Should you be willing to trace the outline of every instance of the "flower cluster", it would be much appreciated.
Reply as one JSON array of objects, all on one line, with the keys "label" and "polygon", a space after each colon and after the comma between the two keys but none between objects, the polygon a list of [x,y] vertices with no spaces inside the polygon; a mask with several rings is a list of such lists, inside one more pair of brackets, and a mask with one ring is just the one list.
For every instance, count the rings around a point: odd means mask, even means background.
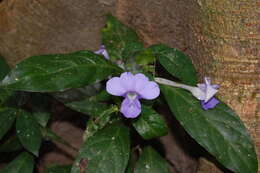
[{"label": "flower cluster", "polygon": [[139,73],[134,75],[130,72],[123,72],[120,77],[114,77],[109,80],[106,84],[106,88],[107,92],[111,94],[116,96],[120,96],[124,97],[124,99],[121,105],[121,107],[120,111],[125,117],[130,118],[136,118],[141,112],[141,105],[139,99],[145,99],[149,100],[154,99],[159,96],[160,92],[159,86],[155,82],[151,81],[143,74]]}]

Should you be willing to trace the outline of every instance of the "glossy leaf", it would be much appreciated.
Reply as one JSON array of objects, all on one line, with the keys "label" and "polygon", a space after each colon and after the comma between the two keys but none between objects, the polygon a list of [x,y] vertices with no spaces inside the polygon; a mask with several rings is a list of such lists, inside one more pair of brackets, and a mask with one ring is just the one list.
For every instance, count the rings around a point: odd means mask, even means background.
[{"label": "glossy leaf", "polygon": [[33,156],[28,153],[24,152],[25,153],[20,154],[17,158],[7,165],[0,173],[33,173],[34,161],[34,160]]},{"label": "glossy leaf", "polygon": [[96,96],[94,95],[98,94],[102,87],[102,85],[100,82],[92,84],[86,86],[82,88],[75,88],[61,92],[55,92],[50,94],[60,101],[64,103],[67,103],[75,101],[82,100],[89,97]]},{"label": "glossy leaf", "polygon": [[96,82],[104,79],[110,75],[120,73],[121,69],[116,66],[112,64],[101,56],[93,53],[89,51],[82,51],[69,54],[43,55],[41,56],[34,56],[24,60],[15,67],[5,78],[2,82],[0,86],[15,90],[19,90],[37,92],[44,92],[61,91],[72,88],[79,88]]},{"label": "glossy leaf", "polygon": [[134,30],[131,29],[126,26],[119,21],[114,17],[112,15],[108,15],[107,18],[107,23],[106,27],[102,29],[102,41],[106,48],[112,61],[118,60],[132,56],[134,52],[136,52],[143,48],[142,44],[139,40],[137,35]]},{"label": "glossy leaf", "polygon": [[86,129],[84,133],[83,139],[85,140],[96,133],[99,130],[105,127],[107,124],[119,120],[116,118],[112,119],[114,114],[113,113],[118,111],[118,108],[115,106],[111,106],[111,107],[101,112],[100,113],[97,117],[91,117],[88,121]]},{"label": "glossy leaf", "polygon": [[4,79],[3,78],[7,75],[10,70],[10,68],[8,64],[6,62],[4,58],[0,55],[0,81]]},{"label": "glossy leaf", "polygon": [[163,136],[167,134],[168,130],[167,126],[165,122],[160,115],[151,108],[146,106],[142,105],[142,110],[141,114],[136,121],[133,122],[133,125],[139,134],[145,139],[149,139],[158,137]]},{"label": "glossy leaf", "polygon": [[175,116],[188,133],[202,146],[210,153],[221,163],[226,167],[233,171],[237,173],[257,173],[257,160],[256,155],[253,144],[244,125],[234,111],[229,108],[228,106],[223,103],[218,104],[215,108],[207,111],[203,110],[198,100],[197,100],[189,93],[181,89],[173,88],[166,86],[162,86],[161,88],[164,95],[171,110]]},{"label": "glossy leaf", "polygon": [[3,108],[1,109],[0,110],[0,125],[1,123],[0,128],[0,139],[2,139],[2,138],[6,133],[12,126],[13,123],[16,117],[17,110],[16,109],[8,108]]},{"label": "glossy leaf", "polygon": [[154,54],[159,61],[162,66],[172,75],[175,77],[179,78],[182,82],[191,85],[195,85],[197,82],[197,78],[196,71],[189,57],[180,51],[174,48],[171,48],[165,45],[159,44],[161,45],[154,45],[149,48],[150,49],[154,52]]},{"label": "glossy leaf", "polygon": [[47,169],[46,169],[44,173],[70,173],[71,169],[71,165],[56,165],[51,167]]},{"label": "glossy leaf", "polygon": [[115,124],[111,124],[105,128],[99,131],[93,136],[88,139],[83,145],[80,150],[79,154],[76,160],[72,169],[71,173],[123,173],[126,169],[129,157],[130,148],[129,131],[127,127],[121,124],[117,123]]},{"label": "glossy leaf", "polygon": [[41,145],[42,136],[41,134],[40,127],[38,123],[35,119],[34,116],[27,112],[20,110],[17,118],[16,125],[16,131],[21,143],[27,150],[31,152],[35,155],[38,156],[38,152]]},{"label": "glossy leaf", "polygon": [[151,146],[144,148],[144,149],[137,163],[136,164],[135,173],[170,173],[169,168],[169,166],[166,161],[161,157],[159,153],[156,152]]},{"label": "glossy leaf", "polygon": [[87,115],[93,116],[97,116],[99,115],[107,109],[108,109],[108,106],[105,104],[96,102],[96,101],[91,100],[88,98],[80,101],[71,102],[66,104],[65,105],[72,109]]},{"label": "glossy leaf", "polygon": [[7,139],[4,143],[0,145],[0,152],[11,152],[23,149],[23,147],[20,142],[17,136],[15,135],[16,136],[12,136]]},{"label": "glossy leaf", "polygon": [[50,113],[48,112],[34,112],[33,115],[38,123],[43,127],[46,127],[48,122],[50,118]]}]

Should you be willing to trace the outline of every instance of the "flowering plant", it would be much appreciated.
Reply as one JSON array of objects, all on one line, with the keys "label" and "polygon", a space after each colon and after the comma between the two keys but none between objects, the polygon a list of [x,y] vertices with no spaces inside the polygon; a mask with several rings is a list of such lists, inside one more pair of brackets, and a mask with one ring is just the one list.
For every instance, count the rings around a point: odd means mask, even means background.
[{"label": "flowering plant", "polygon": [[[210,78],[206,77],[203,83],[198,83],[197,74],[190,58],[180,51],[162,44],[154,45],[145,48],[135,32],[120,22],[115,17],[108,15],[106,27],[102,29],[102,46],[98,51],[92,51],[84,50],[66,54],[45,55],[29,57],[10,70],[3,60],[1,64],[0,102],[1,106],[0,113],[0,137],[2,141],[0,148],[0,152],[15,152],[19,155],[4,168],[3,173],[12,172],[21,172],[32,173],[36,158],[41,156],[40,150],[42,142],[47,140],[60,142],[70,147],[74,150],[79,151],[73,165],[65,166],[58,166],[50,168],[45,172],[98,173],[170,173],[169,168],[175,166],[169,164],[162,151],[157,145],[153,145],[152,139],[159,138],[171,132],[171,126],[177,126],[171,122],[166,123],[167,116],[172,116],[178,121],[188,134],[192,138],[221,164],[225,167],[237,173],[257,173],[257,160],[253,144],[242,122],[233,110],[224,103],[215,97],[220,86],[211,84]],[[79,150],[55,134],[48,126],[51,116],[49,104],[52,99],[88,118],[81,119],[86,124],[83,137],[84,141]],[[158,65],[166,71],[158,70]],[[166,114],[168,108],[170,113]]]}]

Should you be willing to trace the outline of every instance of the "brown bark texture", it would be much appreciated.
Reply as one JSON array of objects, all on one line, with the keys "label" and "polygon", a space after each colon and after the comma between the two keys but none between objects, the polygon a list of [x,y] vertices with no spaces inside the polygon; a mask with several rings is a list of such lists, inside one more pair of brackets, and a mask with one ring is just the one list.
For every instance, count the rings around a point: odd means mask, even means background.
[{"label": "brown bark texture", "polygon": [[[77,0],[1,0],[0,5],[0,54],[4,56],[10,64],[14,65],[21,60],[33,55],[70,52],[85,49],[96,50],[100,44],[100,30],[105,24],[105,14],[109,12],[115,15],[126,24],[135,29],[147,45],[158,43],[164,43],[182,50],[192,58],[201,79],[206,75],[212,78],[214,83],[221,85],[220,98],[233,108],[239,115],[246,125],[255,143],[256,149],[260,150],[260,44],[260,1],[236,0],[160,0],[156,1],[152,0],[89,0],[85,1]],[[177,160],[183,164],[195,162],[193,158],[183,152],[183,148],[173,141],[167,143],[176,144],[176,151],[179,159],[174,158],[174,154],[166,157],[175,164]],[[217,173],[222,172],[213,164],[204,159],[200,159],[199,173]],[[176,171],[185,172],[183,167]],[[171,137],[162,140],[162,142],[168,141]]]}]

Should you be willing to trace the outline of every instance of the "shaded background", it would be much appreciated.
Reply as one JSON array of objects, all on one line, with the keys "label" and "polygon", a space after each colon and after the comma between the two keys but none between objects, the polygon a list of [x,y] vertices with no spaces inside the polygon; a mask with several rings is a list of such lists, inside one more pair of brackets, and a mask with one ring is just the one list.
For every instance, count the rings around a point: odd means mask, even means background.
[{"label": "shaded background", "polygon": [[[14,66],[18,62],[27,57],[34,55],[71,52],[84,49],[97,50],[100,45],[100,29],[105,25],[105,14],[109,12],[118,17],[122,22],[135,29],[147,46],[153,44],[164,43],[183,51],[191,57],[201,79],[205,76],[210,76],[214,83],[221,85],[219,94],[221,99],[234,109],[245,123],[256,144],[256,148],[260,151],[260,23],[260,1],[208,0],[89,0],[0,0],[0,54],[4,56],[10,65]],[[171,134],[161,139],[166,145],[170,145],[172,149],[169,149],[167,158],[178,168],[181,173],[188,169],[192,172],[197,169],[197,162],[186,153],[184,149]],[[78,147],[80,146],[80,136],[82,131],[61,118],[51,124],[54,130]],[[204,173],[216,173],[221,171],[206,159],[200,158],[197,172]],[[42,162],[52,162],[52,159],[66,163],[71,163],[71,157],[56,151],[48,154]],[[72,152],[71,156],[77,154]]]}]

